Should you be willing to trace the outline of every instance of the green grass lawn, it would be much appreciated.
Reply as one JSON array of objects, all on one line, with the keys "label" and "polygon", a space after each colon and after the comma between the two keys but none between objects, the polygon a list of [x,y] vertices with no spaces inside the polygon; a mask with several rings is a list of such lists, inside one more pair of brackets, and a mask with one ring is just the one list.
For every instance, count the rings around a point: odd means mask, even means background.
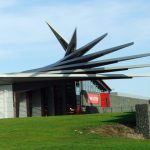
[{"label": "green grass lawn", "polygon": [[83,115],[73,115],[65,116],[43,117],[22,118],[16,119],[0,119],[0,150],[142,150],[140,149],[146,150],[150,150],[150,140],[144,140],[130,139],[119,137],[113,137],[94,134],[91,134],[85,129],[98,127],[105,124],[118,124],[118,123],[131,125],[133,126],[135,122],[134,114],[128,113],[115,113],[111,114],[105,114]]}]

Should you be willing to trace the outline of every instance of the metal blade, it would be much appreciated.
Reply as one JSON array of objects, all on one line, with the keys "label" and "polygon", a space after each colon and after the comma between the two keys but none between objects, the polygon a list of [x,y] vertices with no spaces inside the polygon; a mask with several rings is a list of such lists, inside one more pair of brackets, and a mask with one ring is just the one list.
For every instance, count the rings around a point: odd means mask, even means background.
[{"label": "metal blade", "polygon": [[121,57],[110,59],[109,59],[98,61],[84,63],[80,63],[68,65],[60,66],[52,68],[50,67],[44,67],[39,70],[40,71],[46,71],[50,70],[48,71],[56,70],[65,69],[63,70],[67,69],[65,70],[72,69],[77,69],[88,68],[101,66],[110,64],[117,63],[123,61],[135,59],[145,57],[150,56],[150,53],[146,53],[146,54],[133,55],[131,56]]},{"label": "metal blade", "polygon": [[46,22],[49,27],[59,42],[65,51],[66,51],[66,50],[68,46],[68,42],[55,30],[50,24]]},{"label": "metal blade", "polygon": [[73,53],[71,53],[71,54],[66,56],[62,59],[59,61],[63,61],[71,59],[77,57],[81,56],[91,49],[93,47],[104,38],[107,36],[107,33],[103,35],[89,43],[82,47],[78,49]]},{"label": "metal blade", "polygon": [[65,56],[69,55],[70,53],[74,52],[74,51],[76,48],[77,41],[76,36],[76,28],[73,34],[72,38],[67,48]]},{"label": "metal blade", "polygon": [[130,43],[129,43],[122,45],[118,46],[108,49],[104,50],[94,53],[79,57],[64,61],[59,63],[59,65],[69,64],[80,63],[89,61],[95,59],[99,57],[101,57],[105,55],[116,51],[132,45],[135,43],[132,42]]},{"label": "metal blade", "polygon": [[81,73],[80,74],[84,73],[83,74],[87,73],[91,74],[96,73],[102,73],[109,72],[122,71],[130,69],[141,68],[150,67],[150,64],[144,64],[142,65],[134,65],[126,66],[110,67],[94,68],[86,69],[82,69],[68,70],[64,70],[58,71],[60,70],[54,71],[49,71],[49,73],[58,74],[62,73],[64,74],[68,73],[77,74]]}]

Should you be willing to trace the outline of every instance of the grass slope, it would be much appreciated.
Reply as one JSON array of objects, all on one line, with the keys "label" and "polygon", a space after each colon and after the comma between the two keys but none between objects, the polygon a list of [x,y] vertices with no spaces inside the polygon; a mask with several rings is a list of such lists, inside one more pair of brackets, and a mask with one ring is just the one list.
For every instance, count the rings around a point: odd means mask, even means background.
[{"label": "grass slope", "polygon": [[116,137],[108,137],[101,135],[94,134],[90,134],[85,130],[88,128],[94,128],[106,124],[116,124],[120,123],[134,125],[135,118],[133,114],[125,113],[116,113],[114,114],[105,114],[83,115],[65,116],[43,117],[22,118],[16,119],[4,119],[0,120],[0,150],[78,150],[119,150],[139,150],[143,149],[146,150],[150,149],[150,140],[139,140],[131,139]]}]

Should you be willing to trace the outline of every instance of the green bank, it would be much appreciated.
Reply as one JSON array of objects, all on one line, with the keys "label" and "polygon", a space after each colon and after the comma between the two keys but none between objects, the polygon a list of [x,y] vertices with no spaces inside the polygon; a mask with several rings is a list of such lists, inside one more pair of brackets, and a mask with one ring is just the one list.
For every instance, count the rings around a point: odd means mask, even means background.
[{"label": "green bank", "polygon": [[140,149],[149,150],[150,148],[150,140],[142,139],[135,139],[124,137],[107,135],[99,134],[95,132],[91,133],[89,129],[101,128],[103,126],[121,124],[128,126],[135,127],[135,113],[113,113],[111,114],[103,114],[81,115],[55,116],[53,117],[33,117],[29,118],[9,119],[4,119],[0,120],[0,150],[57,150],[77,150],[75,149],[82,150],[121,150],[142,150]]}]

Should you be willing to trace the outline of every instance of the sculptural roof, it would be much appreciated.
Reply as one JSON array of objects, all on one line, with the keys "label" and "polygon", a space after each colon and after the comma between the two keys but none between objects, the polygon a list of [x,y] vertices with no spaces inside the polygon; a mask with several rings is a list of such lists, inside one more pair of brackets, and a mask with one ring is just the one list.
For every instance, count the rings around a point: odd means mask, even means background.
[{"label": "sculptural roof", "polygon": [[[121,74],[115,73],[111,74],[112,72],[123,71],[130,69],[139,68],[150,67],[150,64],[133,65],[123,66],[114,66],[109,67],[109,65],[113,64],[115,65],[120,62],[150,56],[150,53],[139,54],[137,55],[124,56],[108,59],[102,59],[103,57],[104,56],[117,51],[124,50],[128,47],[134,44],[133,42],[128,43],[114,47],[102,50],[89,54],[86,53],[91,50],[95,45],[103,40],[107,35],[107,33],[104,34],[85,45],[79,48],[77,48],[77,32],[76,28],[69,43],[51,26],[51,25],[47,23],[51,30],[54,34],[65,51],[65,53],[64,57],[55,63],[39,68],[25,71],[17,73],[1,74],[0,75],[0,80],[2,80],[10,82],[14,82],[19,81],[22,79],[26,80],[24,81],[32,80],[52,80],[57,79],[55,80],[64,79],[82,80],[105,79],[122,79],[136,77],[145,77],[150,76],[149,74],[145,75],[131,75]],[[98,58],[102,58],[101,59],[97,61],[93,61],[93,60]]]}]

